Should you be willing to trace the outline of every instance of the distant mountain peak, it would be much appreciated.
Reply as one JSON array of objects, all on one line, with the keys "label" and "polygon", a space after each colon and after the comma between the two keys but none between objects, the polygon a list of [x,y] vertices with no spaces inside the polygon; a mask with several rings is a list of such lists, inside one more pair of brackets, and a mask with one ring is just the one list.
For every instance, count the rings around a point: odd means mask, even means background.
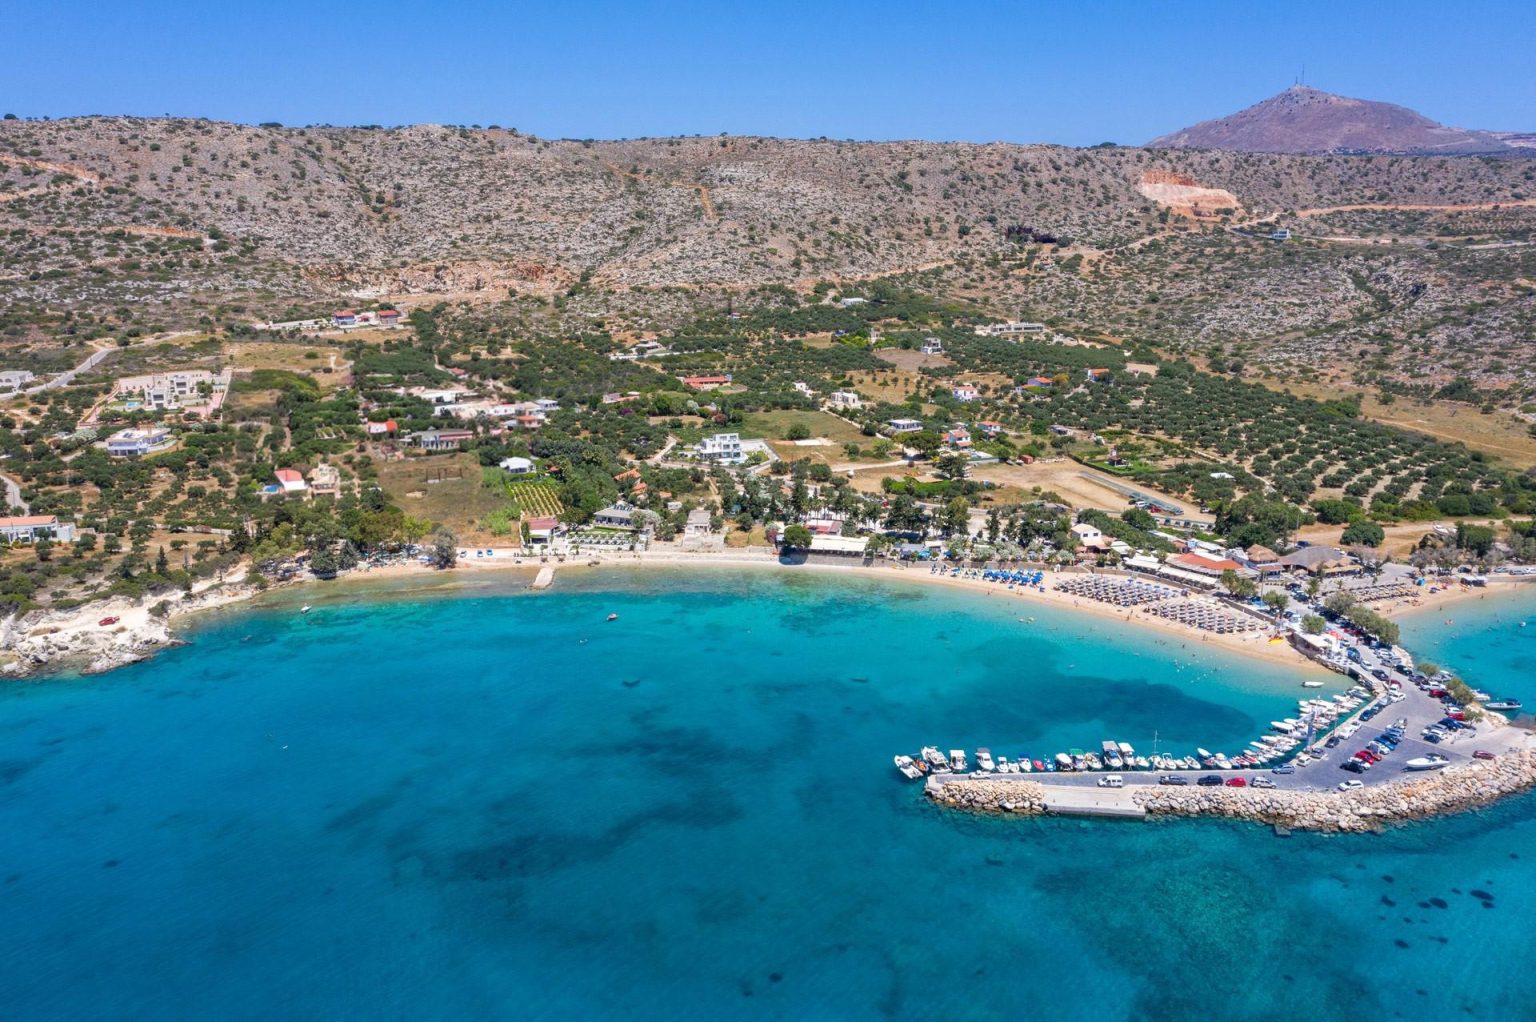
[{"label": "distant mountain peak", "polygon": [[1464,154],[1511,153],[1513,148],[1491,133],[1446,127],[1404,106],[1343,96],[1297,83],[1275,95],[1227,117],[1206,121],[1149,141],[1149,148],[1194,148],[1257,152],[1310,154],[1333,153]]}]

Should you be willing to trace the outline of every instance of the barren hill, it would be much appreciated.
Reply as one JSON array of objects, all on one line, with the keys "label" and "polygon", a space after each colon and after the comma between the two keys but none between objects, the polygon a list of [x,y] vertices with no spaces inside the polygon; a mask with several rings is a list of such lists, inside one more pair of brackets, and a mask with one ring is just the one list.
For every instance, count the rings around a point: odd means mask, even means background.
[{"label": "barren hill", "polygon": [[[1519,168],[1462,160],[1355,160],[1115,148],[778,140],[753,137],[671,138],[598,142],[539,139],[504,130],[421,125],[394,129],[258,127],[190,119],[81,118],[0,122],[0,282],[33,279],[11,297],[49,304],[69,297],[69,279],[104,301],[185,295],[189,290],[284,294],[557,293],[580,281],[596,287],[748,287],[877,276],[990,257],[1025,239],[1108,249],[1158,233],[1160,203],[1240,207],[1247,214],[1393,198],[1414,203],[1485,203],[1523,194]],[[135,242],[156,234],[186,237],[170,279],[149,273],[124,294],[118,270],[164,264],[165,250]]]},{"label": "barren hill", "polygon": [[1147,146],[1156,149],[1212,149],[1272,153],[1365,153],[1448,154],[1509,153],[1514,149],[1491,133],[1446,127],[1402,106],[1341,96],[1298,84],[1270,98],[1227,117],[1206,121],[1152,140]]}]

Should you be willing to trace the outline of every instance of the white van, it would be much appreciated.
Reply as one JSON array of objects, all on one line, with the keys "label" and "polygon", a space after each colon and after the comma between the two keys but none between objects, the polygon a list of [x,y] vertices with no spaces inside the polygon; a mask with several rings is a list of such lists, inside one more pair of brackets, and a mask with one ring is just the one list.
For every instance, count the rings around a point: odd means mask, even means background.
[{"label": "white van", "polygon": [[1118,774],[1110,774],[1098,779],[1097,786],[1103,788],[1122,788],[1124,784],[1123,776]]}]

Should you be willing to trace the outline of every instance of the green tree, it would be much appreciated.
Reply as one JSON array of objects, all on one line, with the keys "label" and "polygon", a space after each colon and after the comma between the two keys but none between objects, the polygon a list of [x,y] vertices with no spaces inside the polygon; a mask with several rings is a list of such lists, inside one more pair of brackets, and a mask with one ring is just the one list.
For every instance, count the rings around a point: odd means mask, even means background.
[{"label": "green tree", "polygon": [[809,550],[812,540],[812,534],[806,526],[799,524],[793,524],[786,527],[780,537],[780,544],[783,549],[788,550],[800,549]]},{"label": "green tree", "polygon": [[795,423],[790,426],[786,432],[786,439],[790,441],[796,441],[805,440],[810,438],[810,431],[808,427],[800,423]]},{"label": "green tree", "polygon": [[53,545],[52,541],[46,536],[42,536],[37,539],[34,547],[34,551],[36,558],[39,562],[47,562],[51,560]]},{"label": "green tree", "polygon": [[1322,634],[1326,627],[1326,622],[1321,616],[1314,614],[1307,614],[1302,619],[1301,625],[1304,632],[1310,635],[1317,635]]},{"label": "green tree", "polygon": [[949,452],[939,456],[935,466],[935,471],[938,476],[947,480],[965,480],[970,460],[963,454],[956,452]]},{"label": "green tree", "polygon": [[1277,614],[1281,613],[1289,604],[1289,598],[1285,593],[1277,591],[1270,591],[1263,594],[1262,598],[1265,605],[1272,611]]},{"label": "green tree", "polygon": [[433,565],[440,569],[447,569],[455,566],[457,558],[457,544],[456,539],[452,533],[445,529],[439,529],[434,537],[431,558]]},{"label": "green tree", "polygon": [[1356,519],[1348,524],[1342,532],[1341,543],[1346,546],[1363,546],[1375,548],[1381,546],[1385,540],[1385,532],[1382,526],[1375,522],[1365,519]]}]

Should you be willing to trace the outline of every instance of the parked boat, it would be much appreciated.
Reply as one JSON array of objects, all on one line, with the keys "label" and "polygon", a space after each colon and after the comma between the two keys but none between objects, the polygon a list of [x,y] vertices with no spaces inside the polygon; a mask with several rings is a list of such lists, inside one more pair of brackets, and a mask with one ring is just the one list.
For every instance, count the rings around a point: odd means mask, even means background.
[{"label": "parked boat", "polygon": [[996,766],[989,748],[982,747],[977,749],[977,765],[980,770],[990,772],[995,770]]},{"label": "parked boat", "polygon": [[909,779],[915,780],[921,778],[921,772],[915,764],[912,757],[907,755],[895,755],[894,760],[895,766],[903,775]]},{"label": "parked boat", "polygon": [[1442,769],[1448,765],[1449,761],[1446,757],[1432,753],[1421,757],[1416,757],[1405,762],[1405,769],[1412,771],[1426,771]]},{"label": "parked boat", "polygon": [[1487,701],[1484,704],[1487,709],[1499,711],[1517,711],[1521,710],[1523,705],[1520,700],[1512,698],[1501,698]]},{"label": "parked boat", "polygon": [[1071,770],[1076,768],[1073,758],[1066,753],[1057,753],[1054,758],[1055,763],[1060,770]]},{"label": "parked boat", "polygon": [[920,756],[934,768],[944,770],[949,769],[949,760],[936,747],[928,746],[921,749]]},{"label": "parked boat", "polygon": [[1118,747],[1121,759],[1129,765],[1135,757],[1135,750],[1129,743],[1119,742]]},{"label": "parked boat", "polygon": [[964,750],[958,749],[952,749],[949,753],[949,762],[952,770],[964,773],[967,769],[967,759]]},{"label": "parked boat", "polygon": [[1323,686],[1323,682],[1316,680],[1307,680],[1302,683],[1304,688],[1319,688]]},{"label": "parked boat", "polygon": [[1118,770],[1122,768],[1124,763],[1121,757],[1117,743],[1106,739],[1102,743],[1103,763],[1110,769]]}]

